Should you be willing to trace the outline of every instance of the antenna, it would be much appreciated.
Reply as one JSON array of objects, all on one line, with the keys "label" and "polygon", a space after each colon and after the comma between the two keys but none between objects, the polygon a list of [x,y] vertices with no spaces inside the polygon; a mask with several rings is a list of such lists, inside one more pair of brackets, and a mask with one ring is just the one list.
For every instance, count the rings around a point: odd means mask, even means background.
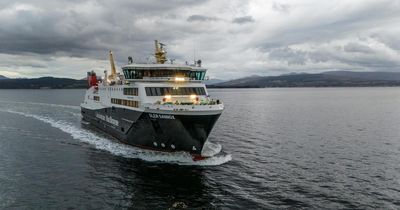
[{"label": "antenna", "polygon": [[196,62],[198,67],[202,67],[201,66],[202,61],[200,59]]},{"label": "antenna", "polygon": [[195,42],[193,42],[193,59],[195,66],[196,64],[196,53]]},{"label": "antenna", "polygon": [[164,45],[165,47],[166,45],[160,42],[159,41],[160,49],[163,50],[164,49]]}]

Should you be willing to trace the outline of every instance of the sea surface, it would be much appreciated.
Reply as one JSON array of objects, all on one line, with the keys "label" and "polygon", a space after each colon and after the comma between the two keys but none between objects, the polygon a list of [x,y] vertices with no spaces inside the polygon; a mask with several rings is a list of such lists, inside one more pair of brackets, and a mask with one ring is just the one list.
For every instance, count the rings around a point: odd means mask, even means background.
[{"label": "sea surface", "polygon": [[186,154],[162,154],[140,150],[123,144],[81,122],[79,106],[86,90],[0,90],[0,209],[172,209],[177,206],[196,209],[400,209],[400,88],[278,88],[274,89],[209,89],[211,95],[224,101],[226,108],[208,140],[222,145],[224,153],[206,161],[195,162]]}]

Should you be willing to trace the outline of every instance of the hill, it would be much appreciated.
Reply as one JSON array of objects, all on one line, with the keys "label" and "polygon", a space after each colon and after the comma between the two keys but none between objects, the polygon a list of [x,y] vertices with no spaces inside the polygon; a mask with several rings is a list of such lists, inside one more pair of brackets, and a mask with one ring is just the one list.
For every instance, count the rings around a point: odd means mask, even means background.
[{"label": "hill", "polygon": [[206,80],[203,82],[207,85],[210,85],[224,82],[224,80],[216,79],[208,79],[210,80]]},{"label": "hill", "polygon": [[332,71],[316,74],[309,74],[305,73],[297,74],[290,74],[278,76],[269,76],[265,77],[257,76],[247,77],[211,85],[207,87],[214,88],[253,88],[276,87],[355,87],[378,86],[400,86],[400,73],[392,72],[360,72],[338,71]]},{"label": "hill", "polygon": [[324,72],[323,74],[335,76],[339,76],[343,77],[354,78],[369,80],[381,80],[396,81],[400,81],[400,73],[394,72],[362,72],[342,71],[330,71],[328,72]]},{"label": "hill", "polygon": [[[213,80],[206,83],[208,88],[254,88],[277,87],[356,87],[379,86],[400,86],[400,73],[392,72],[362,72],[340,71],[330,71],[317,74],[311,74],[303,73],[295,74],[295,73],[276,76],[252,76],[224,82],[220,80]],[[87,88],[87,81],[64,78],[45,77],[32,79],[10,79],[0,75],[0,89],[62,89]]]},{"label": "hill", "polygon": [[4,79],[0,81],[0,89],[65,89],[82,88],[86,88],[87,86],[87,81],[83,80],[78,80],[66,78],[43,77],[42,78],[28,79]]},{"label": "hill", "polygon": [[10,79],[2,75],[0,75],[0,80],[5,79]]}]

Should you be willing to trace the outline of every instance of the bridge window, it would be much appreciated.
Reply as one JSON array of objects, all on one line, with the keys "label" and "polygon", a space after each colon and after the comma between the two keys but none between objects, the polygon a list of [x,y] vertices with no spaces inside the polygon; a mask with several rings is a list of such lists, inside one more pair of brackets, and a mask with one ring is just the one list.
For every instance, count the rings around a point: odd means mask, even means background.
[{"label": "bridge window", "polygon": [[147,87],[145,88],[146,92],[146,95],[149,96],[155,96],[174,95],[190,95],[194,94],[199,95],[206,95],[206,92],[204,88],[202,87],[182,87],[178,88],[166,87]]},{"label": "bridge window", "polygon": [[142,70],[138,70],[126,69],[124,70],[123,71],[124,75],[126,79],[143,79],[143,75],[144,71]]},{"label": "bridge window", "polygon": [[143,77],[158,78],[164,78],[183,77],[190,78],[190,80],[204,80],[206,72],[204,71],[200,71],[196,70],[192,71],[188,70],[161,70],[163,69],[157,70],[142,70],[128,69],[124,69],[123,72],[126,79],[143,79]]},{"label": "bridge window", "polygon": [[190,79],[193,80],[204,80],[205,76],[205,73],[207,72],[203,71],[191,71],[190,74]]}]

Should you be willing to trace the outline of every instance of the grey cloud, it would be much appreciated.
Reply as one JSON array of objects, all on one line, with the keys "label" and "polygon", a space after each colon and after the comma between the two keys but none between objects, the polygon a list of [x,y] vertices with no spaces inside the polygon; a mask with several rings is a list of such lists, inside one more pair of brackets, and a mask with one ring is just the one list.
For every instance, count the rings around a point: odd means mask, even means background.
[{"label": "grey cloud", "polygon": [[365,53],[369,54],[374,52],[373,51],[369,46],[363,45],[356,43],[349,43],[347,44],[343,47],[344,51],[349,52]]},{"label": "grey cloud", "polygon": [[[194,47],[206,66],[210,67],[209,73],[226,77],[245,75],[249,72],[255,73],[262,72],[277,74],[274,70],[283,69],[306,72],[310,69],[322,69],[326,68],[339,69],[347,68],[377,70],[384,69],[399,70],[400,56],[400,39],[398,25],[400,5],[390,1],[372,1],[368,3],[349,2],[337,4],[336,10],[329,10],[331,3],[316,1],[309,4],[301,1],[282,3],[277,2],[235,1],[208,1],[190,0],[186,1],[176,0],[161,1],[151,0],[126,0],[116,1],[96,0],[74,1],[62,0],[53,1],[43,0],[1,0],[0,5],[0,56],[9,55],[28,55],[33,61],[37,58],[40,62],[27,62],[17,66],[18,58],[11,56],[6,58],[16,59],[11,63],[0,60],[0,67],[8,67],[4,71],[10,71],[14,65],[19,69],[25,68],[46,69],[49,63],[57,67],[56,61],[48,61],[52,57],[61,58],[66,66],[69,62],[62,59],[73,58],[76,66],[83,65],[78,58],[84,58],[87,66],[92,62],[106,60],[108,48],[113,50],[119,65],[126,63],[128,56],[133,56],[136,61],[145,61],[153,51],[153,40],[158,39],[167,44],[168,56],[184,62],[191,59]],[[13,11],[18,4],[21,8],[31,5],[39,10],[22,9]],[[71,74],[66,70],[65,75]]]},{"label": "grey cloud", "polygon": [[33,60],[19,60],[17,61],[10,61],[3,63],[2,67],[7,67],[11,68],[20,67],[28,66],[34,68],[45,68],[48,66],[46,65]]},{"label": "grey cloud", "polygon": [[387,32],[385,33],[377,33],[372,35],[371,37],[375,39],[389,47],[394,50],[399,51],[400,51],[400,37],[397,32]]},{"label": "grey cloud", "polygon": [[178,10],[182,8],[187,8],[192,6],[201,5],[207,2],[209,0],[170,0],[166,1],[152,0],[145,0],[125,1],[127,0],[121,1],[115,1],[117,2],[102,0],[105,2],[111,7],[113,7],[124,8],[124,7],[132,9],[139,12],[143,12],[158,13],[158,14],[163,13],[167,11]]},{"label": "grey cloud", "polygon": [[315,52],[309,52],[307,53],[308,57],[309,58],[311,62],[316,63],[322,63],[326,62],[331,61],[333,56],[332,55],[331,53],[324,51],[319,51]]},{"label": "grey cloud", "polygon": [[[398,13],[398,6],[376,2],[378,3],[365,4],[359,9],[347,15],[339,15],[335,14],[333,17],[325,19],[306,21],[308,20],[302,20],[300,21],[296,20],[291,24],[280,27],[274,34],[263,41],[263,44],[267,50],[269,47],[285,46],[300,43],[305,43],[310,41],[323,43],[333,39],[340,38],[349,34],[353,34],[359,31],[367,30],[372,26],[378,26],[394,15],[394,13]],[[309,18],[306,14],[304,17]]]},{"label": "grey cloud", "polygon": [[238,24],[242,24],[254,22],[254,20],[252,16],[245,16],[243,17],[234,18],[232,21],[232,22]]},{"label": "grey cloud", "polygon": [[399,70],[400,64],[398,61],[389,59],[384,56],[378,56],[375,50],[365,45],[353,42],[349,42],[342,47],[333,44],[329,47],[312,49],[313,50],[302,50],[294,49],[288,46],[284,47],[274,48],[269,49],[268,54],[269,54],[268,58],[271,60],[279,61],[283,62],[289,66],[307,65],[309,63],[319,64],[320,63],[335,63],[341,66],[342,69],[347,69],[354,70],[358,69],[369,70],[381,70],[388,71]]},{"label": "grey cloud", "polygon": [[[103,47],[97,42],[103,36],[110,33],[113,28],[108,29],[99,25],[101,24],[92,23],[90,19],[83,17],[76,13],[70,12],[59,13],[59,11],[47,11],[42,13],[36,14],[29,11],[23,11],[16,14],[17,18],[10,22],[3,24],[0,30],[0,43],[1,47],[0,52],[5,53],[34,53],[45,54],[54,53],[60,51],[75,53],[82,53],[88,50],[97,50]],[[104,26],[108,25],[104,19],[98,20],[103,22]]]},{"label": "grey cloud", "polygon": [[274,2],[273,1],[272,7],[274,10],[280,12],[285,13],[289,12],[290,6],[287,4],[280,3]]},{"label": "grey cloud", "polygon": [[191,22],[196,21],[214,21],[219,20],[215,17],[211,17],[202,15],[192,15],[188,17],[187,20],[187,21]]},{"label": "grey cloud", "polygon": [[[94,1],[76,2],[64,1],[50,2],[37,0],[21,2],[21,5],[31,4],[39,8],[39,12],[27,10],[16,11],[13,18],[0,20],[0,53],[13,54],[35,53],[40,54],[58,54],[81,57],[103,58],[106,51],[113,48],[118,55],[126,55],[133,49],[151,48],[153,39],[159,39],[170,43],[187,36],[192,32],[192,28],[186,28],[183,19],[179,25],[174,25],[174,32],[169,27],[173,21],[179,21],[177,11],[184,7],[190,7],[207,2],[191,0],[182,2],[177,0],[168,1],[162,4],[152,1],[120,1],[113,3],[106,1]],[[11,2],[2,2],[5,9],[11,10],[19,3]],[[141,52],[135,52],[135,57],[147,57]],[[147,21],[158,26],[142,24]]]},{"label": "grey cloud", "polygon": [[272,49],[269,53],[269,58],[273,60],[285,61],[289,65],[304,65],[307,59],[307,53],[303,51],[299,50],[295,50],[288,47],[281,47],[283,48],[278,48]]}]

